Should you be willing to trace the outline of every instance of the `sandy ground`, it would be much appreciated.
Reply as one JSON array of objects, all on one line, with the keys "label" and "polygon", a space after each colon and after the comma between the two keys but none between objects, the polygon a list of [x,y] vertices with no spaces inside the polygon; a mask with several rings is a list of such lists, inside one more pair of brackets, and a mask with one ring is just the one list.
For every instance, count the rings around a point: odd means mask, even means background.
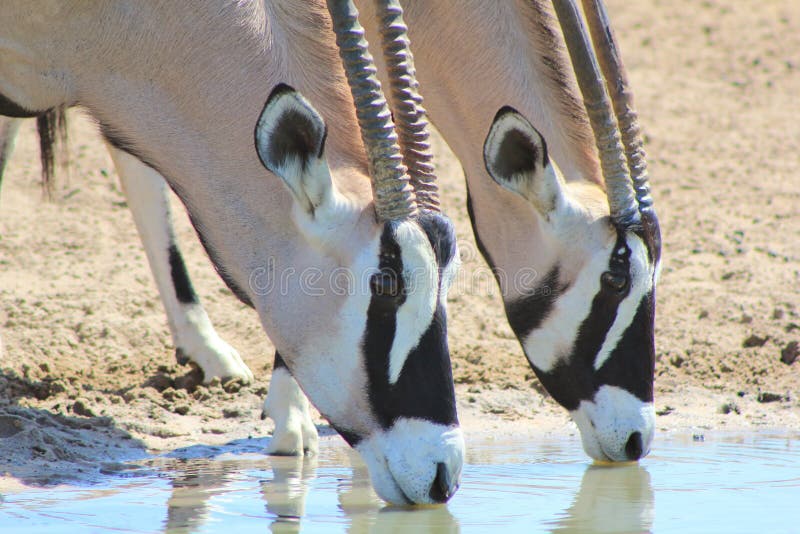
[{"label": "sandy ground", "polygon": [[[788,365],[800,341],[800,104],[800,7],[795,0],[717,2],[684,0],[629,2],[614,0],[609,5],[631,77],[645,131],[655,197],[664,236],[664,267],[658,294],[656,394],[657,426],[662,432],[759,428],[800,429],[800,360]],[[0,208],[0,330],[5,348],[0,361],[0,469],[23,479],[41,462],[68,462],[92,473],[102,464],[149,449],[165,449],[269,434],[272,424],[259,420],[261,402],[268,388],[273,350],[254,313],[234,299],[215,274],[176,200],[178,233],[194,283],[219,333],[238,349],[256,376],[254,385],[198,386],[195,372],[177,365],[163,310],[114,170],[92,124],[73,112],[69,169],[60,173],[53,203],[43,200],[33,123],[26,124],[4,180]],[[493,432],[575,434],[565,412],[543,393],[508,326],[493,282],[451,293],[449,323],[461,417],[468,433]],[[466,276],[485,267],[476,250],[466,214],[464,182],[458,164],[441,143],[438,162],[447,210],[457,225]]]}]

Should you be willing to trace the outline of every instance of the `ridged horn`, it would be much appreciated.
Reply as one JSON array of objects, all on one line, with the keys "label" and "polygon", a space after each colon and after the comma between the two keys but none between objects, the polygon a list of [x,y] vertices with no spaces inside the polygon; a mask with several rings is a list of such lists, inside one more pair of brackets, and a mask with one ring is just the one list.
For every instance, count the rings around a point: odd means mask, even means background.
[{"label": "ridged horn", "polygon": [[404,162],[407,167],[410,180],[415,192],[418,205],[421,209],[440,212],[439,194],[433,162],[433,155],[429,141],[429,126],[419,89],[407,27],[403,19],[403,10],[398,0],[375,0],[383,51],[389,78],[389,89],[388,94]]},{"label": "ridged horn", "polygon": [[590,33],[603,75],[607,84],[617,121],[640,211],[652,209],[653,200],[650,193],[645,152],[637,115],[633,103],[633,95],[629,87],[627,73],[621,58],[604,4],[601,0],[582,0],[583,9],[586,16]]},{"label": "ridged horn", "polygon": [[594,133],[606,186],[606,190],[612,219],[619,225],[626,226],[640,222],[640,215],[620,134],[597,59],[577,5],[571,0],[552,0],[562,30],[592,128]]},{"label": "ridged horn", "polygon": [[377,217],[382,221],[401,220],[415,216],[418,212],[414,192],[404,166],[395,129],[387,103],[376,75],[376,69],[364,35],[364,30],[358,20],[358,12],[352,0],[326,0],[331,17],[338,47],[354,103],[361,133],[367,156]]}]

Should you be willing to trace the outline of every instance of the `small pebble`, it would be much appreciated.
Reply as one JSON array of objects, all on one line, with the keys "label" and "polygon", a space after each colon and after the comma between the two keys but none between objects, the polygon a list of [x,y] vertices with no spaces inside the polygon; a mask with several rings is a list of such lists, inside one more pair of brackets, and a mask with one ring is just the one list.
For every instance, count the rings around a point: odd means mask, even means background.
[{"label": "small pebble", "polygon": [[223,390],[227,393],[237,393],[242,389],[243,385],[240,379],[232,379],[222,384]]},{"label": "small pebble", "polygon": [[790,365],[794,363],[800,355],[800,343],[797,341],[790,341],[781,351],[781,362],[787,365]]},{"label": "small pebble", "polygon": [[88,405],[88,401],[84,399],[77,399],[72,406],[72,411],[74,414],[86,417],[96,417],[96,415]]},{"label": "small pebble", "polygon": [[760,347],[765,345],[769,337],[767,336],[762,337],[755,334],[753,334],[746,338],[743,342],[742,347],[747,348]]},{"label": "small pebble", "polygon": [[227,408],[222,410],[223,417],[228,418],[237,418],[243,416],[244,414],[240,409],[236,408]]},{"label": "small pebble", "polygon": [[757,401],[760,403],[768,403],[781,401],[788,400],[788,396],[778,394],[769,392],[760,392],[757,397]]}]

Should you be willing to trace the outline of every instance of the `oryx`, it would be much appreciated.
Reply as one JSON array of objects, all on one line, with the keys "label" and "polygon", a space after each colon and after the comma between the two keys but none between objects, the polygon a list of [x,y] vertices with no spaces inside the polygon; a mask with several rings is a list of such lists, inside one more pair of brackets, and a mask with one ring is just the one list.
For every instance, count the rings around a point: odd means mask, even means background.
[{"label": "oryx", "polygon": [[[10,3],[0,10],[0,116],[37,116],[62,107],[81,106],[98,122],[130,200],[167,308],[178,346],[220,375],[251,376],[239,359],[213,332],[191,289],[168,226],[163,180],[178,194],[218,272],[237,295],[256,309],[284,370],[276,373],[270,393],[272,403],[305,403],[297,382],[323,415],[365,459],[378,495],[395,504],[445,502],[458,486],[465,448],[456,413],[446,333],[446,292],[460,262],[452,226],[438,208],[431,177],[406,174],[403,162],[413,145],[398,143],[351,1],[328,0],[334,25],[323,2],[310,0],[161,2],[43,1]],[[295,426],[291,409],[277,435],[278,452],[296,453],[315,446],[316,428]],[[287,270],[312,272],[317,283],[311,292],[297,276],[272,289],[267,281]],[[392,94],[415,94],[413,73],[407,68],[391,81]]]},{"label": "oryx", "polygon": [[[625,73],[601,0],[582,0],[582,9],[572,0],[509,0],[490,2],[480,0],[403,0],[404,15],[414,47],[417,76],[426,89],[425,103],[431,119],[463,165],[467,183],[468,207],[477,243],[496,275],[510,324],[538,378],[556,401],[569,410],[580,430],[585,451],[596,460],[635,460],[648,453],[653,436],[655,415],[653,405],[655,288],[660,268],[660,233],[649,191],[642,142]],[[370,0],[358,0],[369,36],[378,32]],[[534,284],[515,285],[515,273],[533,268],[539,275]],[[591,36],[587,34],[580,11],[584,12]]]}]

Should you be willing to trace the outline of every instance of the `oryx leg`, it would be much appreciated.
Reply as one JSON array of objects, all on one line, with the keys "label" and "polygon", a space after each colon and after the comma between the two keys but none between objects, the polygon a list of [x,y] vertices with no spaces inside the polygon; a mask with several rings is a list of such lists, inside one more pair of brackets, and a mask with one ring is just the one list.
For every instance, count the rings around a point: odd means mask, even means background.
[{"label": "oryx leg", "polygon": [[0,116],[0,183],[1,185],[4,170],[14,146],[17,132],[22,119]]},{"label": "oryx leg", "polygon": [[280,355],[276,350],[271,381],[267,396],[264,402],[261,419],[268,417],[274,420],[275,427],[272,438],[267,450],[270,454],[283,455],[300,455],[304,453],[315,454],[318,450],[318,433],[311,417],[309,401],[289,371]]},{"label": "oryx leg", "polygon": [[176,242],[172,224],[167,185],[163,177],[156,171],[128,153],[108,145],[109,151],[116,168],[141,239],[167,315],[179,364],[193,362],[202,369],[206,383],[216,376],[224,380],[235,378],[248,382],[252,381],[253,375],[236,350],[223,340],[215,331],[193,288]]}]

